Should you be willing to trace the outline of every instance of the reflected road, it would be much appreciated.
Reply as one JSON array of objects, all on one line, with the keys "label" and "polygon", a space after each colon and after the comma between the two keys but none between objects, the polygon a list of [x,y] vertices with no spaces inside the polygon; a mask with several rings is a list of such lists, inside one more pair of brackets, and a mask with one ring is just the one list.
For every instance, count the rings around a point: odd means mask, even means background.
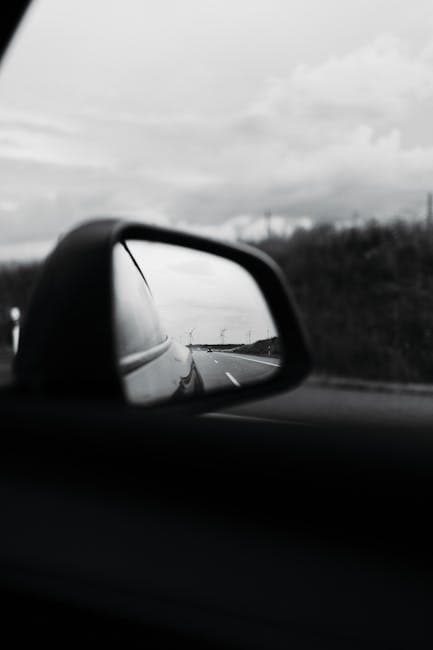
[{"label": "reflected road", "polygon": [[243,385],[264,381],[268,379],[275,373],[279,366],[279,360],[276,358],[250,355],[243,355],[226,352],[214,352],[210,353],[203,351],[195,351],[193,354],[194,361],[203,381],[205,390],[211,391],[217,389],[232,387],[239,387]]}]

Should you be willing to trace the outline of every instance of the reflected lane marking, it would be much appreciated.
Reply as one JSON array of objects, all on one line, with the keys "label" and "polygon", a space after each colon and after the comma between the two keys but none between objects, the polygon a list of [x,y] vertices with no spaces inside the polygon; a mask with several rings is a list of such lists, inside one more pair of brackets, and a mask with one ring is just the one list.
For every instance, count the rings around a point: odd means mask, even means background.
[{"label": "reflected lane marking", "polygon": [[229,379],[236,387],[240,387],[240,383],[230,374],[232,373],[226,372],[225,373],[226,375]]},{"label": "reflected lane marking", "polygon": [[254,359],[249,358],[242,355],[227,354],[226,352],[226,356],[242,359],[253,362],[276,367],[280,367],[282,365],[278,363],[276,363]]}]

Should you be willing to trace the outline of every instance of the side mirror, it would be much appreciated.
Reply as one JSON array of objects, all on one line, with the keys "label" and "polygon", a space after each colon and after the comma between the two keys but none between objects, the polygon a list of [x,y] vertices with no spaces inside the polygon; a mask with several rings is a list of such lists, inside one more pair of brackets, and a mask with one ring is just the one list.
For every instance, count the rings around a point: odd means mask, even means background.
[{"label": "side mirror", "polygon": [[244,399],[253,399],[298,385],[310,371],[310,358],[305,339],[295,308],[278,269],[269,258],[245,246],[233,246],[179,232],[117,220],[87,222],[63,238],[46,262],[32,297],[22,329],[15,365],[17,387],[40,395],[65,399],[103,399],[149,406],[187,405],[189,410],[204,411]]}]

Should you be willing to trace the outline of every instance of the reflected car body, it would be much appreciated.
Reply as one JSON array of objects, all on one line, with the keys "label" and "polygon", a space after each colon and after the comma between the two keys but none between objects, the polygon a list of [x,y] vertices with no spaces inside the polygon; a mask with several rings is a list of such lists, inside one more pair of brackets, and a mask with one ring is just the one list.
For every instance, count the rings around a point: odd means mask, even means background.
[{"label": "reflected car body", "polygon": [[194,362],[191,350],[167,336],[148,284],[142,270],[126,245],[118,243],[114,248],[113,253],[114,307],[118,356],[124,393],[129,402],[150,404],[169,399],[178,399],[203,389],[203,384]]},{"label": "reflected car body", "polygon": [[151,404],[167,399],[180,399],[191,394],[203,391],[203,384],[199,373],[196,367],[191,351],[186,347],[168,338],[163,343],[140,355],[132,355],[120,359],[120,365],[123,381],[124,391],[129,402],[136,403],[144,402]]}]

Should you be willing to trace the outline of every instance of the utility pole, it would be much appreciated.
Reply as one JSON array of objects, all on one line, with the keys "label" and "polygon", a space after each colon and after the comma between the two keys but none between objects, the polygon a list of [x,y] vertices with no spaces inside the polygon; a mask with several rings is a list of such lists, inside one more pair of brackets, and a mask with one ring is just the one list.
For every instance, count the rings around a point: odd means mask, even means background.
[{"label": "utility pole", "polygon": [[251,337],[252,331],[250,328],[247,333],[249,344],[251,344]]},{"label": "utility pole", "polygon": [[352,223],[355,227],[358,225],[360,217],[360,214],[358,210],[354,210],[352,214]]},{"label": "utility pole", "polygon": [[228,329],[224,328],[220,330],[220,334],[221,344],[224,345],[225,343],[225,333],[227,330]]},{"label": "utility pole", "polygon": [[431,192],[430,191],[427,195],[427,226],[430,231],[433,227],[433,196]]},{"label": "utility pole", "polygon": [[241,241],[242,239],[243,229],[243,225],[239,223],[237,224],[236,224],[234,228],[236,241]]},{"label": "utility pole", "polygon": [[271,239],[272,235],[272,230],[271,221],[272,213],[270,210],[266,210],[264,214],[266,220],[267,226],[267,235],[268,239]]}]

